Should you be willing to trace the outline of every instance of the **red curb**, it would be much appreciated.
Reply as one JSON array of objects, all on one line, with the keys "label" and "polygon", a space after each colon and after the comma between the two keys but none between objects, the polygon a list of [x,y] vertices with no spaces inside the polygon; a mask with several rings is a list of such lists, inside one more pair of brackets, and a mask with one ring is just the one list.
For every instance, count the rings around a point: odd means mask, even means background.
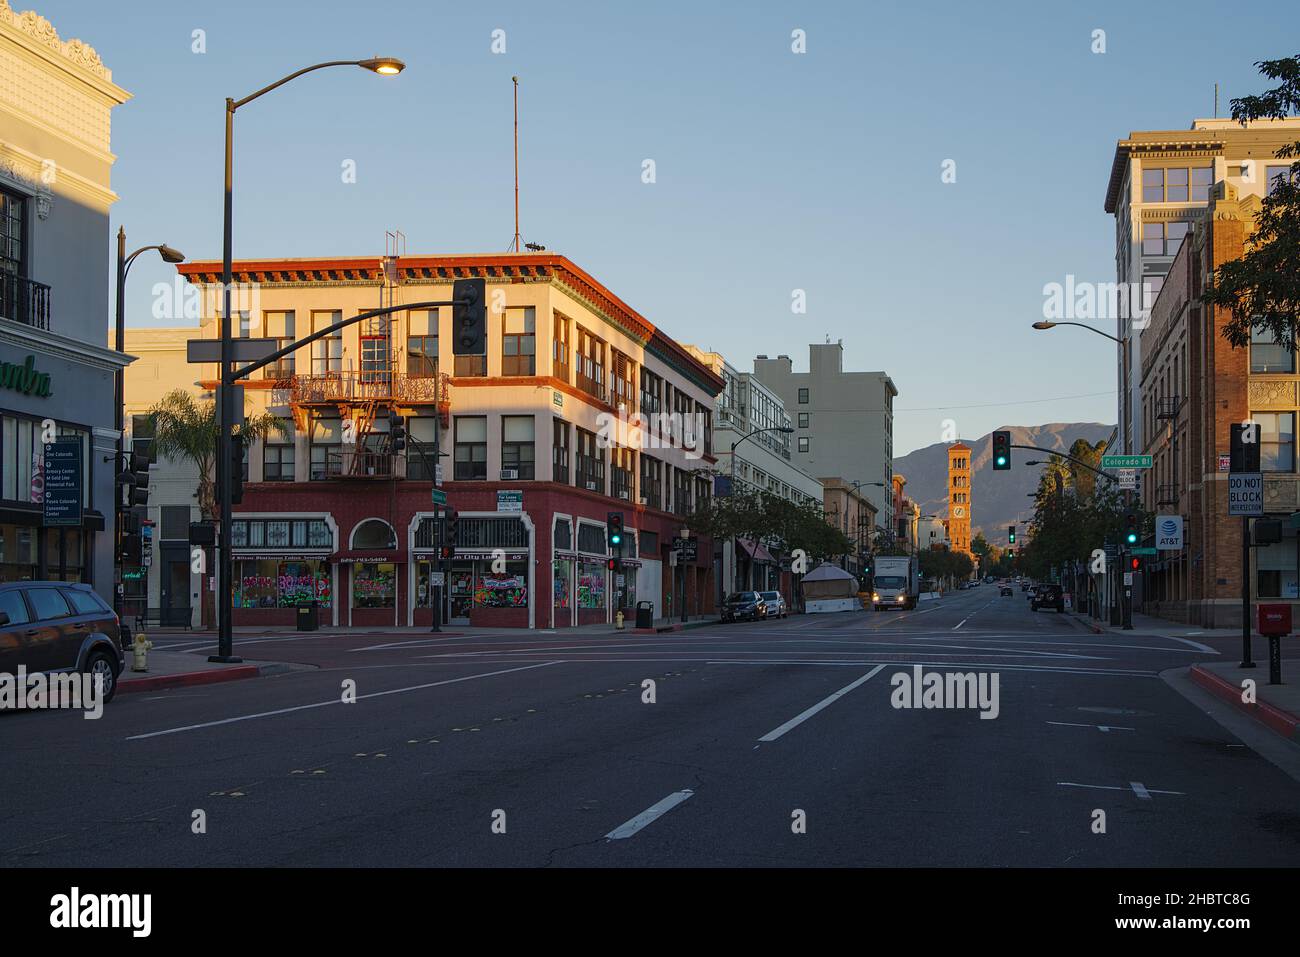
[{"label": "red curb", "polygon": [[1209,692],[1247,714],[1287,739],[1300,740],[1300,717],[1262,701],[1250,705],[1242,701],[1240,687],[1200,666],[1193,665],[1190,670],[1192,680]]},{"label": "red curb", "polygon": [[243,665],[229,668],[135,678],[120,679],[116,690],[120,693],[142,692],[175,687],[185,687],[225,682],[256,677],[260,674],[260,668],[255,665]]}]

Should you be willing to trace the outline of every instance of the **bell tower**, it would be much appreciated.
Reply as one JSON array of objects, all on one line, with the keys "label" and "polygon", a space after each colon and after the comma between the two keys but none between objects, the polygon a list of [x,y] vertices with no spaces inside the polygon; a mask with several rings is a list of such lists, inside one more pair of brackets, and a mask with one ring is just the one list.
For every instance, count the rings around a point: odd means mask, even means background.
[{"label": "bell tower", "polygon": [[948,447],[948,531],[951,550],[971,555],[971,475],[970,448],[960,441]]}]

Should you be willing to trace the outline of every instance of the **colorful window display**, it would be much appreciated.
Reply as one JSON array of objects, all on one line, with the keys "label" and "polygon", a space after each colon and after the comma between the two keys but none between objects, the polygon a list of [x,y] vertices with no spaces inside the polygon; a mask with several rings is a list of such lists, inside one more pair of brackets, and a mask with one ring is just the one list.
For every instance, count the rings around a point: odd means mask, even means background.
[{"label": "colorful window display", "polygon": [[396,600],[396,564],[388,562],[368,564],[354,564],[352,569],[353,608],[394,608]]},{"label": "colorful window display", "polygon": [[578,564],[577,593],[577,608],[582,609],[602,609],[606,608],[605,595],[607,570],[605,563],[582,560]]},{"label": "colorful window display", "polygon": [[570,559],[563,559],[557,558],[554,562],[554,587],[553,604],[554,608],[568,610],[572,608],[572,591],[574,562]]},{"label": "colorful window display", "polygon": [[332,605],[332,588],[329,564],[319,560],[284,561],[263,559],[259,560],[240,560],[235,562],[235,586],[233,601],[235,608],[262,608],[293,607],[302,602],[312,600],[327,608]]},{"label": "colorful window display", "polygon": [[476,578],[474,596],[474,604],[479,606],[501,608],[527,608],[528,604],[526,563],[520,562],[506,563],[506,571],[502,573],[491,572],[491,563],[476,563]]}]

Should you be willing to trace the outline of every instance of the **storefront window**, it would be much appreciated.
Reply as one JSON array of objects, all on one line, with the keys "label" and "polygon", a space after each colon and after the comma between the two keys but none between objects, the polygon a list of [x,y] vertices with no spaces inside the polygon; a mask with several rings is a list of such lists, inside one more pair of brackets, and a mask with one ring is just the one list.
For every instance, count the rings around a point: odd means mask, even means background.
[{"label": "storefront window", "polygon": [[432,561],[418,561],[416,571],[416,597],[415,608],[430,608],[435,606],[437,588],[434,584],[434,575],[439,569],[437,563]]},{"label": "storefront window", "polygon": [[469,610],[473,600],[473,591],[474,579],[473,566],[468,564],[458,564],[452,567],[450,582],[451,606],[451,617],[456,618],[468,618]]},{"label": "storefront window", "polygon": [[352,573],[353,587],[353,608],[391,608],[395,607],[396,583],[396,564],[388,562],[353,565]]},{"label": "storefront window", "polygon": [[605,609],[605,590],[607,569],[604,562],[580,561],[578,569],[577,594],[577,604],[580,609]]},{"label": "storefront window", "polygon": [[235,562],[235,578],[236,586],[233,597],[234,608],[260,608],[293,607],[302,601],[314,600],[327,609],[332,604],[332,594],[330,569],[327,563],[317,560],[284,561],[272,559],[244,560]]},{"label": "storefront window", "polygon": [[[625,566],[614,577],[614,608],[630,609],[635,608],[637,599],[636,594],[636,588],[637,568]],[[621,578],[622,584],[618,583]]]},{"label": "storefront window", "polygon": [[0,526],[0,580],[5,582],[34,580],[38,579],[36,530],[31,528],[6,524]]},{"label": "storefront window", "polygon": [[506,572],[502,574],[491,571],[491,562],[478,562],[476,569],[476,582],[474,601],[476,605],[501,608],[520,607],[526,608],[528,604],[527,587],[527,562],[507,562]]},{"label": "storefront window", "polygon": [[554,564],[554,589],[553,604],[554,608],[569,610],[572,606],[572,597],[573,563],[572,559],[555,559]]}]

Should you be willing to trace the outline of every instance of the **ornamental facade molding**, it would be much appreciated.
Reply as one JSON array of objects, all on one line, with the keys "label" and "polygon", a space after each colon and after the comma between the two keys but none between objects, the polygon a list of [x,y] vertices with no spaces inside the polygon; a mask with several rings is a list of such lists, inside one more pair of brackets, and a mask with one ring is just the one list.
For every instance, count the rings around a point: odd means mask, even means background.
[{"label": "ornamental facade molding", "polygon": [[[53,192],[48,183],[44,182],[38,170],[22,165],[14,159],[0,155],[0,176],[22,187],[36,198],[37,217],[42,220],[48,219],[53,207]],[[1,5],[5,0],[0,0]]]},{"label": "ornamental facade molding", "polygon": [[89,72],[111,83],[111,73],[93,47],[77,39],[62,40],[54,26],[46,19],[32,10],[16,12],[10,7],[8,0],[0,0],[0,23],[8,24]]}]

